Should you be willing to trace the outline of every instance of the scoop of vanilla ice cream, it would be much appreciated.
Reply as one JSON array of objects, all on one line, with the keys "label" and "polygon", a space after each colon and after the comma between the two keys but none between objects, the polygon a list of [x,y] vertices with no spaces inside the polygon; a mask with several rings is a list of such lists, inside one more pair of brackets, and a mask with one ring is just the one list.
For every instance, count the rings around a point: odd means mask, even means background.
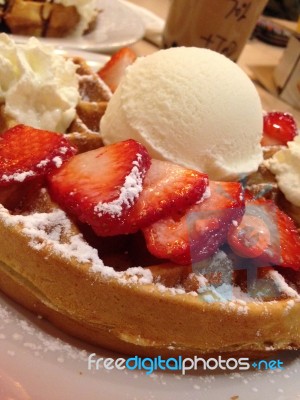
[{"label": "scoop of vanilla ice cream", "polygon": [[263,126],[263,120],[261,103],[255,87],[245,73],[232,61],[220,54],[207,49],[179,47],[160,51],[146,57],[138,59],[134,64],[127,68],[126,74],[109,103],[105,114],[101,121],[100,131],[105,145],[129,138],[133,138],[145,145],[153,157],[170,161],[208,173],[210,179],[221,180],[237,179],[255,171],[263,159],[260,143]]},{"label": "scoop of vanilla ice cream", "polygon": [[78,78],[76,71],[77,67],[71,60],[67,60],[62,56],[54,53],[53,48],[45,45],[34,38],[30,38],[26,44],[17,44],[5,34],[0,34],[0,104],[3,103],[5,112],[20,123],[43,129],[64,133],[76,115],[76,106],[80,98]]},{"label": "scoop of vanilla ice cream", "polygon": [[296,206],[300,207],[300,136],[296,136],[293,141],[287,142],[287,147],[282,149],[275,153],[273,157],[265,161],[266,165],[275,176],[279,187],[286,197],[290,202]]}]

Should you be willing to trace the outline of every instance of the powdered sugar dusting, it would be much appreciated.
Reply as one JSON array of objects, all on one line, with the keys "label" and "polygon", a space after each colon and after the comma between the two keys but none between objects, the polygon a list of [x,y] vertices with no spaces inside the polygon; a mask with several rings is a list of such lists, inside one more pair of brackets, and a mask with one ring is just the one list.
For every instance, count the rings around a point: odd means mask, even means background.
[{"label": "powdered sugar dusting", "polygon": [[62,158],[58,156],[57,156],[53,158],[53,161],[56,167],[59,168],[60,168],[63,163]]},{"label": "powdered sugar dusting", "polygon": [[143,170],[140,170],[140,164],[142,160],[141,154],[137,154],[137,160],[133,162],[133,167],[130,173],[126,178],[123,186],[121,189],[119,197],[111,202],[105,203],[99,203],[95,206],[94,210],[100,217],[104,214],[109,214],[113,218],[119,218],[121,215],[124,208],[129,208],[133,205],[135,201],[139,196],[143,188],[142,183]]},{"label": "powdered sugar dusting", "polygon": [[214,285],[200,287],[198,290],[199,296],[200,294],[201,299],[208,303],[220,302],[223,303],[231,303],[235,305],[233,306],[239,305],[241,313],[246,313],[247,311],[246,303],[254,300],[240,289],[242,288],[226,283],[224,283],[217,287],[212,286]]},{"label": "powdered sugar dusting", "polygon": [[[142,267],[133,267],[126,270],[125,274],[121,274],[124,276],[119,277],[119,281],[126,284],[135,284],[133,283],[147,284],[152,283],[153,277],[152,279],[152,274],[150,270],[141,268]],[[141,273],[142,270],[142,275]]]},{"label": "powdered sugar dusting", "polygon": [[[64,358],[74,361],[76,360],[86,362],[88,358],[88,352],[85,350],[81,350],[71,345],[56,337],[51,336],[42,330],[38,330],[36,326],[30,321],[26,319],[23,315],[19,314],[14,310],[10,310],[10,307],[0,304],[0,330],[7,333],[8,338],[4,334],[0,339],[9,339],[10,336],[14,342],[9,345],[16,343],[18,344],[18,349],[23,347],[29,351],[35,356],[41,358],[47,354],[47,360],[51,359],[50,353],[60,362],[59,357],[63,354]],[[14,352],[8,348],[7,353],[14,356]],[[12,335],[11,332],[15,332]]]},{"label": "powdered sugar dusting", "polygon": [[[52,158],[47,158],[45,159],[40,161],[36,166],[38,169],[42,169],[48,165],[51,162],[54,167],[59,168],[61,167],[63,163],[63,159],[61,156],[57,155]],[[69,150],[67,146],[63,146],[57,149],[57,150],[59,154],[64,155],[69,151],[67,150]]]},{"label": "powdered sugar dusting", "polygon": [[38,168],[42,168],[46,166],[50,161],[49,159],[45,159],[41,161],[35,166]]},{"label": "powdered sugar dusting", "polygon": [[[196,204],[200,204],[204,201],[211,197],[211,190],[209,186],[207,184],[207,186],[204,193],[200,199],[196,202]],[[206,177],[205,179],[206,183],[207,183]]]},{"label": "powdered sugar dusting", "polygon": [[[109,279],[117,279],[120,284],[135,284],[148,285],[153,283],[153,275],[149,269],[140,267],[133,267],[123,271],[115,271],[111,266],[105,266],[103,262],[99,257],[97,250],[88,244],[81,233],[77,233],[72,230],[72,224],[64,211],[57,209],[49,213],[36,213],[29,215],[12,215],[2,206],[0,206],[0,221],[8,226],[14,226],[18,225],[23,233],[29,238],[29,246],[38,251],[47,248],[47,251],[56,253],[67,260],[75,258],[78,263],[89,265],[91,273],[100,273],[102,277]],[[185,289],[181,287],[173,288],[168,288],[160,283],[155,283],[156,288],[163,293],[167,292],[175,295],[186,294]],[[205,285],[206,281],[204,277],[200,283]],[[196,291],[195,293],[189,293],[190,294],[197,295]]]},{"label": "powdered sugar dusting", "polygon": [[[24,182],[28,177],[32,177],[36,176],[39,171],[40,170],[44,170],[47,165],[51,162],[54,167],[58,168],[62,167],[63,161],[62,157],[61,157],[57,155],[52,158],[53,159],[46,158],[38,162],[33,168],[37,171],[29,170],[25,171],[19,170],[15,172],[12,174],[3,174],[1,177],[1,181],[6,182]],[[63,146],[58,149],[59,154],[65,155],[69,149],[65,146]]]},{"label": "powdered sugar dusting", "polygon": [[291,287],[290,287],[284,279],[277,271],[273,270],[268,273],[270,277],[271,277],[278,288],[280,292],[285,294],[289,297],[298,299],[299,301],[300,299],[300,295],[297,293],[298,292]]},{"label": "powdered sugar dusting", "polygon": [[15,173],[10,175],[4,174],[2,175],[1,180],[7,182],[14,182],[12,181],[19,182],[23,182],[26,178],[30,177],[35,176],[35,172],[33,171],[21,171],[19,172],[15,172]]},{"label": "powdered sugar dusting", "polygon": [[[111,266],[105,266],[103,262],[99,257],[97,250],[89,245],[85,240],[82,234],[75,231],[74,227],[65,212],[59,209],[55,209],[51,212],[47,213],[35,213],[28,215],[12,215],[4,207],[0,205],[0,221],[7,226],[18,226],[22,233],[29,238],[29,246],[38,251],[46,248],[49,253],[53,252],[68,260],[76,259],[78,263],[87,265],[92,273],[100,273],[102,277],[109,279],[113,278],[118,280],[120,284],[141,284],[143,285],[152,284],[154,281],[151,271],[146,268],[138,267],[130,268],[124,271],[115,271]],[[253,298],[242,291],[240,287],[233,286],[227,282],[217,287],[210,284],[202,274],[197,273],[199,285],[198,292],[189,292],[188,294],[198,295],[199,299],[208,303],[219,302],[225,306],[235,308],[237,312],[243,314],[248,312],[247,307],[247,302],[253,302]],[[281,275],[276,271],[269,272],[271,278],[282,292],[292,299],[287,304],[287,313],[297,303],[300,301],[300,297],[296,290],[289,286]],[[169,288],[158,282],[154,286],[163,293],[167,292],[179,295],[187,293],[184,287],[179,287]]]},{"label": "powdered sugar dusting", "polygon": [[152,283],[152,275],[150,271],[143,268],[139,267],[122,272],[115,271],[112,267],[104,265],[103,261],[99,258],[97,250],[89,245],[84,239],[82,234],[73,232],[71,222],[65,213],[61,210],[57,209],[49,213],[36,213],[29,215],[12,215],[2,206],[0,206],[0,220],[8,226],[14,226],[19,225],[23,234],[29,237],[29,246],[39,251],[46,247],[56,253],[68,260],[75,258],[78,263],[90,265],[90,272],[99,273],[106,278],[116,278],[122,283],[136,283],[147,284]]},{"label": "powdered sugar dusting", "polygon": [[[85,74],[87,75],[78,75],[80,86],[81,88],[86,82],[92,85],[96,85],[97,88],[101,90],[102,100],[104,101],[108,101],[112,98],[112,93],[110,89],[104,81],[96,74],[89,74],[91,75]],[[82,99],[84,101],[91,102],[90,95],[83,90],[80,90]]]},{"label": "powdered sugar dusting", "polygon": [[65,146],[64,146],[60,148],[59,151],[61,154],[66,154],[68,150],[69,149]]}]

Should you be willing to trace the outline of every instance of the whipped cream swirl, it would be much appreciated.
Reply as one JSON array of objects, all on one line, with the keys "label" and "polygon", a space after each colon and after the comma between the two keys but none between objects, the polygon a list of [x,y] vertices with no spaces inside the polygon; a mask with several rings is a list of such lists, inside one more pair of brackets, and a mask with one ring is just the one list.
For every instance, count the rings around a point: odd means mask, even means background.
[{"label": "whipped cream swirl", "polygon": [[30,38],[26,44],[17,44],[4,34],[0,34],[0,101],[4,106],[4,112],[19,123],[30,125],[36,128],[64,133],[76,115],[76,106],[79,100],[79,90],[78,77],[76,73],[77,66],[73,62],[54,52],[52,47],[41,44],[36,38]]}]

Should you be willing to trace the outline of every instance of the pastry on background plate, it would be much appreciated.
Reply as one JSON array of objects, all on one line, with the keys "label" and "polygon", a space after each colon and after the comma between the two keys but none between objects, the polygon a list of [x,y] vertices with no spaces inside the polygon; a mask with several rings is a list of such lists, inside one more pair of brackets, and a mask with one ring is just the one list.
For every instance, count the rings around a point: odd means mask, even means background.
[{"label": "pastry on background plate", "polygon": [[5,0],[5,4],[2,7],[2,19],[4,24],[10,33],[27,36],[48,37],[54,37],[58,38],[71,35],[76,36],[80,36],[90,31],[94,28],[99,11],[97,7],[97,0],[78,0],[74,1],[58,0],[41,0],[37,1],[25,0]]},{"label": "pastry on background plate", "polygon": [[[105,146],[78,154],[75,147],[56,133],[20,125],[3,133],[0,148],[0,267],[0,287],[6,294],[32,311],[43,316],[65,331],[88,342],[123,353],[148,356],[243,356],[252,357],[271,355],[274,351],[300,349],[300,238],[295,223],[271,198],[245,189],[246,178],[255,173],[264,159],[260,144],[263,128],[263,116],[259,99],[251,82],[234,63],[222,56],[203,49],[178,48],[166,50],[136,61],[126,69],[125,76],[116,89],[100,124]],[[118,53],[100,73],[111,83],[122,68],[124,59]],[[237,87],[232,88],[233,83],[222,77],[237,77]],[[232,144],[233,151],[231,159],[226,153]],[[197,148],[202,157],[197,159]]]}]

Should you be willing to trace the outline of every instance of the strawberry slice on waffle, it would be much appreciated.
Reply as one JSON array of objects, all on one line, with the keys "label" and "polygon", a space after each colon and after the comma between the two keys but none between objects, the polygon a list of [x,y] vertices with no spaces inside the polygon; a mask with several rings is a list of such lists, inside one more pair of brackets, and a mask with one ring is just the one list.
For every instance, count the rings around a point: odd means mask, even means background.
[{"label": "strawberry slice on waffle", "polygon": [[112,56],[108,62],[98,71],[98,74],[103,81],[108,85],[112,92],[114,92],[118,86],[125,72],[126,68],[130,65],[136,60],[137,56],[133,50],[129,48],[122,48],[114,54]]},{"label": "strawberry slice on waffle", "polygon": [[142,190],[143,181],[151,162],[150,157],[146,149],[136,141],[131,139],[76,155],[58,171],[49,177],[49,188],[53,198],[64,209],[76,217],[82,222],[87,223],[97,232],[103,232],[104,236],[109,236],[116,226],[123,227],[124,231],[128,229],[123,215],[137,200]]},{"label": "strawberry slice on waffle", "polygon": [[255,259],[261,264],[266,264],[283,267],[291,268],[295,270],[300,270],[300,237],[295,224],[293,220],[286,214],[271,200],[260,198],[255,199],[250,197],[246,199],[246,203],[245,214],[240,225],[230,229],[228,236],[228,242],[233,251],[240,256]]},{"label": "strawberry slice on waffle", "polygon": [[201,199],[208,185],[208,176],[200,172],[182,167],[172,163],[153,159],[150,167],[145,177],[142,191],[136,202],[128,211],[124,217],[124,221],[126,218],[126,231],[124,225],[115,225],[113,230],[111,226],[110,233],[104,231],[103,226],[95,232],[102,236],[123,234],[134,233],[143,228],[162,218],[184,212],[188,207],[194,204]]},{"label": "strawberry slice on waffle", "polygon": [[0,186],[6,186],[11,183],[22,182],[36,178],[37,176],[46,175],[54,169],[59,168],[63,163],[77,152],[77,149],[68,142],[62,135],[52,132],[37,129],[23,125],[18,125],[1,134],[0,143]]},{"label": "strawberry slice on waffle", "polygon": [[199,203],[192,206],[181,216],[177,218],[169,217],[162,219],[143,230],[147,246],[150,253],[159,258],[168,259],[179,264],[188,264],[200,261],[214,254],[221,245],[225,243],[228,231],[232,224],[238,224],[244,212],[244,199],[242,186],[236,182],[210,182],[210,196]]},{"label": "strawberry slice on waffle", "polygon": [[77,149],[68,142],[62,135],[52,132],[37,129],[23,125],[18,125],[4,132],[0,138],[0,202],[9,209],[16,208],[22,200],[30,198],[43,183],[44,177],[52,171],[58,169],[62,164],[76,153]]},{"label": "strawberry slice on waffle", "polygon": [[49,180],[50,191],[54,199],[68,212],[77,217],[81,222],[88,223],[98,236],[112,236],[133,233],[165,216],[184,211],[188,207],[201,199],[206,188],[208,180],[207,175],[166,162],[153,160],[150,167],[150,158],[145,148],[135,140],[128,140],[75,156],[59,171],[51,176]]}]

